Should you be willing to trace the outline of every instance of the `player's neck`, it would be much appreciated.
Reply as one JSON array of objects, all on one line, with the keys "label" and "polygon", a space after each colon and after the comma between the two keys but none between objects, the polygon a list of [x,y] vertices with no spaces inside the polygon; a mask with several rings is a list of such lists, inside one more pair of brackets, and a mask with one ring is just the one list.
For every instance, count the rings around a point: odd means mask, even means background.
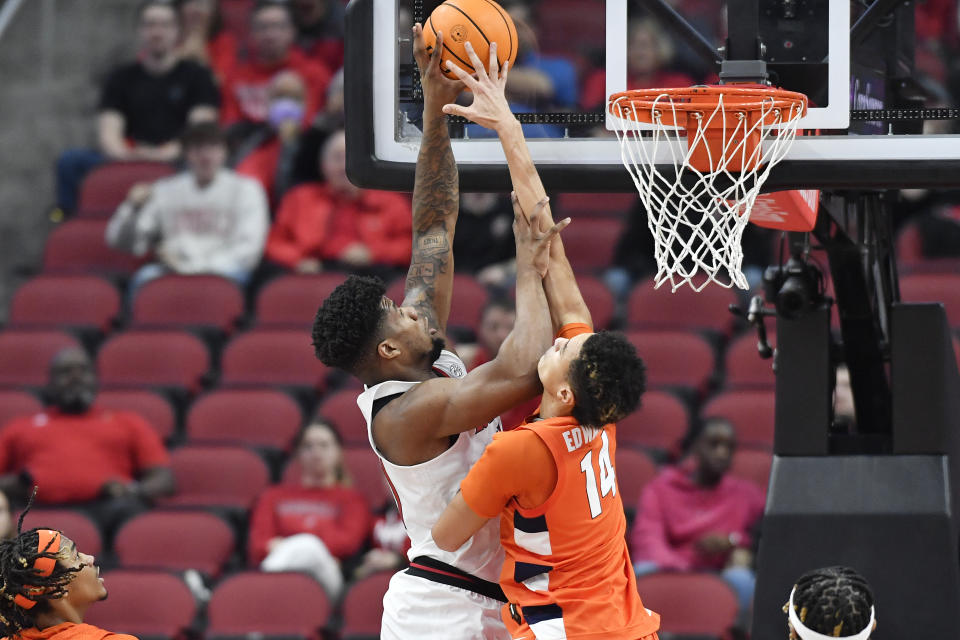
[{"label": "player's neck", "polygon": [[568,408],[552,395],[545,393],[541,397],[540,418],[545,419],[570,415]]}]

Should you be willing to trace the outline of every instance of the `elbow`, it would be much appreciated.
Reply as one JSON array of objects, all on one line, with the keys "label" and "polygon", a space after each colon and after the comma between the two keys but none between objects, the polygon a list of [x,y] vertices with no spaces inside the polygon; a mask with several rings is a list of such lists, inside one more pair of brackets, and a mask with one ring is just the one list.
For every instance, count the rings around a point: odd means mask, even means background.
[{"label": "elbow", "polygon": [[453,552],[459,549],[462,545],[464,541],[462,540],[458,541],[448,532],[443,530],[446,528],[439,523],[433,527],[431,532],[435,543],[441,550],[448,552]]}]

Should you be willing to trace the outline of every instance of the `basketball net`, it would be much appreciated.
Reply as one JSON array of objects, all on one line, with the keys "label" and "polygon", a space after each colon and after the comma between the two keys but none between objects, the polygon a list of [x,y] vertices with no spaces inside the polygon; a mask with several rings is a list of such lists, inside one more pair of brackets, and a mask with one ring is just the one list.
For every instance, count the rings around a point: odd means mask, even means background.
[{"label": "basketball net", "polygon": [[611,96],[609,108],[621,146],[622,160],[640,195],[654,239],[657,268],[655,288],[669,282],[673,292],[685,284],[700,292],[710,281],[724,287],[749,288],[742,270],[743,256],[741,238],[761,188],[773,167],[785,157],[797,134],[799,120],[806,112],[805,96],[764,87],[749,89],[725,86],[631,91]]}]

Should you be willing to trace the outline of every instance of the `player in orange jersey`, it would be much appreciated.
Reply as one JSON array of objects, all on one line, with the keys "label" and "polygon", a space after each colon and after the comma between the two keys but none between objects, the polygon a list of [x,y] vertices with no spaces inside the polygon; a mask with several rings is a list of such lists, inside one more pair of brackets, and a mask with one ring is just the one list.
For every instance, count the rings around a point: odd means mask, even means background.
[{"label": "player in orange jersey", "polygon": [[[500,537],[506,556],[499,580],[508,601],[501,614],[514,639],[626,640],[655,639],[660,617],[642,607],[624,537],[626,522],[616,479],[616,422],[636,408],[645,387],[645,366],[630,343],[620,333],[593,333],[591,319],[559,240],[551,242],[550,266],[543,282],[557,339],[539,361],[538,374],[544,388],[540,411],[511,432],[497,434],[461,484],[461,489],[431,531],[440,549],[456,550],[492,518],[500,516]],[[521,206],[546,198],[517,122],[510,112],[503,91],[505,83],[492,62],[489,76],[471,51],[478,79],[457,73],[474,94],[474,103],[468,108],[449,105],[444,109],[498,131]]]}]

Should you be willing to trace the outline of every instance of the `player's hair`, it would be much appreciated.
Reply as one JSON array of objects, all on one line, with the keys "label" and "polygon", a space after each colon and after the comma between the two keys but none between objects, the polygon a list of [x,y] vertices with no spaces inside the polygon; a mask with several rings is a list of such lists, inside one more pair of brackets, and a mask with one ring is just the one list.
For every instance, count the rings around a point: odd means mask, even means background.
[{"label": "player's hair", "polygon": [[645,365],[633,346],[624,335],[616,332],[600,332],[589,337],[584,343],[578,356],[570,365],[569,378],[575,398],[572,414],[582,426],[600,427],[621,419],[636,409],[646,386]]},{"label": "player's hair", "polygon": [[865,578],[852,568],[843,566],[836,566],[817,569],[803,575],[796,583],[793,598],[794,609],[804,626],[819,633],[829,636],[838,637],[856,634],[865,628],[870,621],[874,598],[871,588]]},{"label": "player's hair", "polygon": [[[14,638],[23,630],[35,626],[37,615],[50,610],[50,601],[64,597],[69,584],[82,567],[66,567],[58,563],[58,553],[39,549],[39,529],[33,529],[23,532],[22,527],[24,517],[34,501],[32,496],[18,521],[16,536],[12,539],[0,541],[0,635],[7,638]],[[34,563],[40,558],[52,558],[56,562],[49,576],[42,576],[34,568]],[[37,603],[32,608],[26,608],[16,602],[17,595]]]},{"label": "player's hair", "polygon": [[384,314],[380,304],[387,288],[381,279],[351,275],[330,294],[317,311],[312,330],[312,341],[317,358],[327,365],[354,373],[365,358],[372,354],[374,346],[380,339]]}]

